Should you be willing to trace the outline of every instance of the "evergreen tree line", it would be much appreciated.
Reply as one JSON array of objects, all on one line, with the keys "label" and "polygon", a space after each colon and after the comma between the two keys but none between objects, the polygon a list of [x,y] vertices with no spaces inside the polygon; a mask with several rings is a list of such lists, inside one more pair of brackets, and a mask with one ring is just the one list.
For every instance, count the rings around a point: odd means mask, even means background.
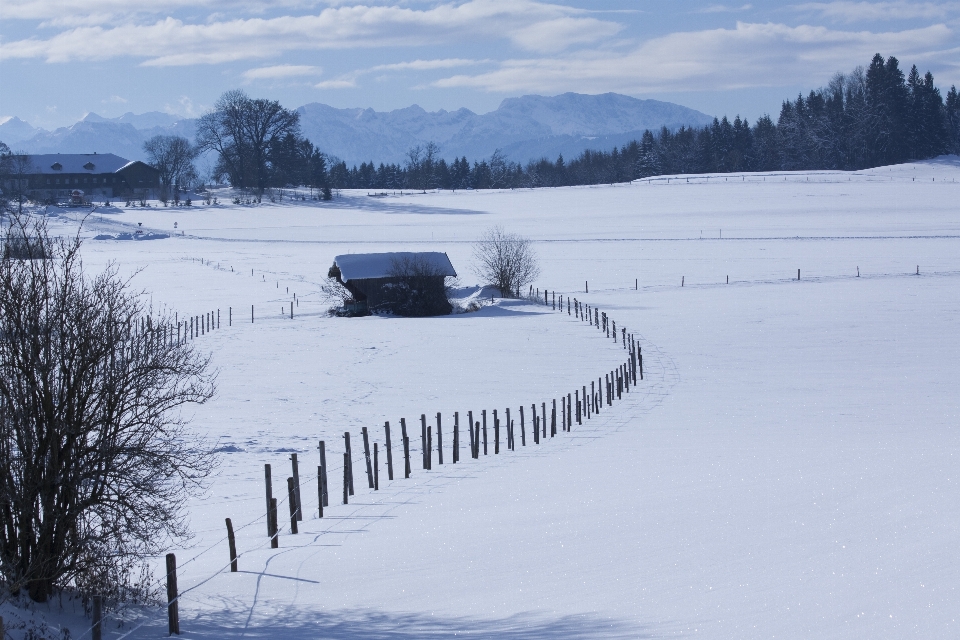
[{"label": "evergreen tree line", "polygon": [[[954,85],[943,99],[930,71],[922,76],[915,65],[905,76],[896,57],[884,58],[877,53],[867,68],[859,67],[848,74],[837,73],[826,86],[783,102],[777,121],[765,114],[752,124],[738,116],[731,121],[725,116],[706,126],[645,131],[640,139],[607,151],[585,150],[572,160],[543,158],[523,164],[508,160],[498,149],[491,157],[471,162],[464,156],[448,162],[434,143],[413,147],[401,163],[366,162],[350,167],[340,159],[325,154],[300,135],[297,114],[283,110],[277,102],[251,101],[238,91],[225,94],[202,130],[200,147],[221,151],[218,172],[235,186],[256,188],[261,194],[264,187],[298,185],[315,187],[328,197],[330,189],[402,190],[511,188],[615,183],[659,175],[784,170],[859,169],[928,158],[947,153],[960,153],[960,98]],[[229,108],[239,102],[249,111],[270,111],[280,124],[271,129],[234,126],[229,115],[238,114],[236,121],[245,121],[244,109]]]}]

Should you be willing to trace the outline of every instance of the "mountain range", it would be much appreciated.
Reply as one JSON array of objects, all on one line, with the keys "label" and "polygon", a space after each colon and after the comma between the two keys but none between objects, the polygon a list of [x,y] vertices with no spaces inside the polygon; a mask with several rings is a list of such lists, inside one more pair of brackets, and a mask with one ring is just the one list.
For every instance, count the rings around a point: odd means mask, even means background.
[{"label": "mountain range", "polygon": [[[593,95],[569,93],[551,97],[532,95],[504,99],[496,110],[481,115],[466,109],[429,112],[416,105],[382,113],[369,108],[341,109],[313,102],[298,108],[302,133],[321,150],[352,165],[366,161],[402,163],[409,148],[434,141],[446,159],[463,156],[471,160],[489,157],[498,148],[510,159],[521,162],[544,157],[555,159],[560,153],[569,158],[586,149],[607,149],[641,137],[643,130],[707,125],[713,118],[698,111],[669,102],[639,99],[612,93]],[[174,134],[193,139],[196,120],[158,112],[104,118],[92,112],[73,125],[51,131],[35,128],[15,116],[0,123],[0,139],[12,149],[36,153],[113,153],[131,159],[144,159],[143,142],[156,134]]]}]

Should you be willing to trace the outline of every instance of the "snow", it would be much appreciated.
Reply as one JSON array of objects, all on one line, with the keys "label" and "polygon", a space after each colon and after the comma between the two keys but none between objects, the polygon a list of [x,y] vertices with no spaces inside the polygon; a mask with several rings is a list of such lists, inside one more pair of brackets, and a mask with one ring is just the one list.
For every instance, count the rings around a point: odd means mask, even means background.
[{"label": "snow", "polygon": [[373,278],[383,278],[393,276],[396,265],[406,260],[415,260],[432,269],[439,275],[456,277],[457,275],[446,253],[434,252],[388,252],[384,253],[349,254],[339,255],[334,258],[334,263],[340,268],[343,281]]},{"label": "snow", "polygon": [[[196,538],[178,550],[181,626],[185,638],[420,638],[425,636],[619,638],[798,638],[957,637],[960,606],[960,485],[957,474],[960,453],[960,296],[960,158],[860,171],[682,177],[626,185],[517,191],[411,194],[375,199],[349,192],[331,203],[132,209],[91,215],[85,227],[88,235],[129,233],[141,221],[146,233],[186,233],[153,242],[89,241],[83,258],[90,269],[113,261],[160,305],[191,315],[220,310],[221,328],[198,338],[219,369],[218,397],[195,410],[194,427],[219,442],[223,464],[208,493],[189,505]],[[317,289],[335,255],[391,251],[446,251],[469,285],[473,241],[494,224],[531,237],[542,262],[539,287],[588,302],[641,338],[645,381],[594,418],[535,447],[529,433],[530,407],[583,387],[626,360],[625,350],[585,323],[540,304],[495,300],[474,313],[426,319],[328,317]],[[522,404],[528,421],[527,446],[472,460],[461,430],[461,463],[450,465],[453,414],[510,409],[515,423]],[[298,452],[306,515],[295,537],[280,503],[280,549],[270,550],[263,517],[263,463],[272,464],[275,496],[283,493],[290,452]],[[109,618],[106,638],[165,638],[165,611],[146,607]],[[433,427],[441,411],[446,465],[419,469],[419,416]],[[326,440],[331,500],[322,520],[316,517],[316,446]],[[360,428],[381,446],[379,493],[366,489]],[[356,494],[340,505],[344,430],[352,434]],[[229,573],[223,518],[236,526],[241,573]],[[412,478],[400,477],[399,418],[404,417],[410,438]],[[398,480],[387,481],[382,424],[390,420]],[[87,623],[75,614],[47,615],[79,636]],[[67,233],[76,213],[64,212],[50,222]],[[3,605],[5,622],[23,614]]]}]

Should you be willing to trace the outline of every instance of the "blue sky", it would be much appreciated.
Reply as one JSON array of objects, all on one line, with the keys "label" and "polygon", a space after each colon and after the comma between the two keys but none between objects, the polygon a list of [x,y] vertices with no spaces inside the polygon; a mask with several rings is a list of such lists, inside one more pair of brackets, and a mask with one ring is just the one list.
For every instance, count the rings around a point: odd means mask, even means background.
[{"label": "blue sky", "polygon": [[71,124],[91,110],[109,118],[128,112],[165,111],[186,116],[200,115],[225,90],[240,87],[253,96],[276,98],[290,108],[311,102],[386,110],[418,104],[428,110],[466,108],[482,113],[496,108],[503,98],[532,93],[550,95],[565,92],[600,93],[610,91],[677,102],[713,115],[742,114],[752,120],[766,112],[776,116],[782,99],[827,83],[833,73],[866,64],[876,51],[933,72],[942,89],[960,83],[960,2],[775,2],[727,5],[705,2],[478,0],[435,2],[408,0],[354,2],[350,0],[251,2],[244,0],[170,0],[150,3],[125,0],[4,0],[0,6],[0,118],[15,116],[46,128]]}]

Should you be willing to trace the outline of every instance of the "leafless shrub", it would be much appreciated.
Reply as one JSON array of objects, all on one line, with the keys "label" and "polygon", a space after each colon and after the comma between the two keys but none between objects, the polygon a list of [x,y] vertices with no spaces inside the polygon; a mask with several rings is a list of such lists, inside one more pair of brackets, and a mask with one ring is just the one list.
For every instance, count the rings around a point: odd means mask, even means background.
[{"label": "leafless shrub", "polygon": [[475,271],[484,283],[499,288],[502,297],[515,297],[527,285],[533,282],[539,275],[538,259],[529,239],[507,232],[498,225],[486,231],[474,247],[474,257],[476,261]]}]

